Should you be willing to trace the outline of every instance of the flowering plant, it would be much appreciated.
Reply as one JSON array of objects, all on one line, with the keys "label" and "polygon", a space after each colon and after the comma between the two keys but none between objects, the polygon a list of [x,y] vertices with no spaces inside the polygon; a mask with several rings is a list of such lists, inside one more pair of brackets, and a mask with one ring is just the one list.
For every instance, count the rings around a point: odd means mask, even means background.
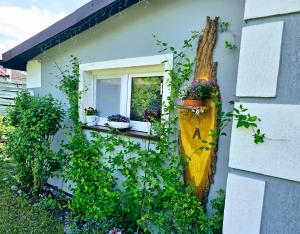
[{"label": "flowering plant", "polygon": [[123,116],[119,114],[117,115],[112,115],[107,118],[109,120],[107,121],[116,122],[122,122],[129,123],[130,121],[131,120],[127,117]]},{"label": "flowering plant", "polygon": [[158,109],[157,111],[153,111],[146,109],[144,113],[144,120],[150,122],[154,119],[156,120],[160,120],[161,116],[161,110]]},{"label": "flowering plant", "polygon": [[97,115],[98,111],[97,113],[97,110],[92,107],[89,107],[84,109],[86,115],[89,116],[93,115]]},{"label": "flowering plant", "polygon": [[200,100],[206,98],[210,98],[213,90],[213,86],[212,81],[208,81],[201,79],[200,80],[194,81],[191,84],[188,88],[184,96],[184,99],[191,99]]}]

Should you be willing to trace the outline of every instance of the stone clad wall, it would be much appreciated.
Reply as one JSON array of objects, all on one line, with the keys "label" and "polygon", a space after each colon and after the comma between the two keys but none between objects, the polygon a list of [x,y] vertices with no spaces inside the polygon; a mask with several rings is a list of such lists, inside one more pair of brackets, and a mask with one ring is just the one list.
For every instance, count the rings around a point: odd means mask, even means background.
[{"label": "stone clad wall", "polygon": [[286,1],[274,0],[261,1],[257,0],[246,0],[245,13],[246,26],[243,28],[237,82],[236,94],[239,98],[237,105],[241,103],[248,108],[250,113],[261,118],[260,128],[266,135],[265,143],[256,145],[251,138],[252,132],[244,129],[232,128],[229,162],[230,170],[227,182],[227,190],[223,233],[228,234],[291,234],[300,233],[300,127],[299,122],[300,110],[300,1],[290,0]]}]

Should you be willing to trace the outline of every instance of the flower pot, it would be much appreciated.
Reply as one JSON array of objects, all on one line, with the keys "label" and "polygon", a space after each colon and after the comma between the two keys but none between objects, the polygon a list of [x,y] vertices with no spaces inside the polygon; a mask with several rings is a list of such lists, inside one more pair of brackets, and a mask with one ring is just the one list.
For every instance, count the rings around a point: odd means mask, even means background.
[{"label": "flower pot", "polygon": [[189,106],[203,106],[205,105],[204,100],[189,99],[185,99],[184,101],[184,105]]},{"label": "flower pot", "polygon": [[111,121],[107,121],[108,125],[112,128],[119,129],[124,129],[129,128],[130,124],[129,122],[121,122]]},{"label": "flower pot", "polygon": [[94,115],[87,115],[86,118],[87,126],[95,126],[96,125],[98,120],[98,116]]}]

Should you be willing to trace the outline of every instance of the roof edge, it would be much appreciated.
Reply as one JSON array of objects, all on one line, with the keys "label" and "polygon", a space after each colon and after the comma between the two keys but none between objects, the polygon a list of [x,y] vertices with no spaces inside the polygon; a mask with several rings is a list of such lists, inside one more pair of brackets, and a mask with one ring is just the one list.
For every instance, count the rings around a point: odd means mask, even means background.
[{"label": "roof edge", "polygon": [[92,0],[57,22],[13,48],[2,54],[3,65],[8,68],[26,71],[26,65],[27,61],[47,50],[65,41],[98,24],[127,8],[139,2],[139,0]]}]

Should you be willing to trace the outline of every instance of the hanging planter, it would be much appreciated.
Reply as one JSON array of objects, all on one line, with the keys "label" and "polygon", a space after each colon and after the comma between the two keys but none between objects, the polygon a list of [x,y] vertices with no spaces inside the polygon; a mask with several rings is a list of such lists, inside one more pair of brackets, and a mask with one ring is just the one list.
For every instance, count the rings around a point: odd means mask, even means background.
[{"label": "hanging planter", "polygon": [[205,100],[189,99],[188,98],[184,100],[183,104],[187,106],[193,106],[191,107],[196,106],[203,106],[205,105],[205,101],[203,101]]}]

